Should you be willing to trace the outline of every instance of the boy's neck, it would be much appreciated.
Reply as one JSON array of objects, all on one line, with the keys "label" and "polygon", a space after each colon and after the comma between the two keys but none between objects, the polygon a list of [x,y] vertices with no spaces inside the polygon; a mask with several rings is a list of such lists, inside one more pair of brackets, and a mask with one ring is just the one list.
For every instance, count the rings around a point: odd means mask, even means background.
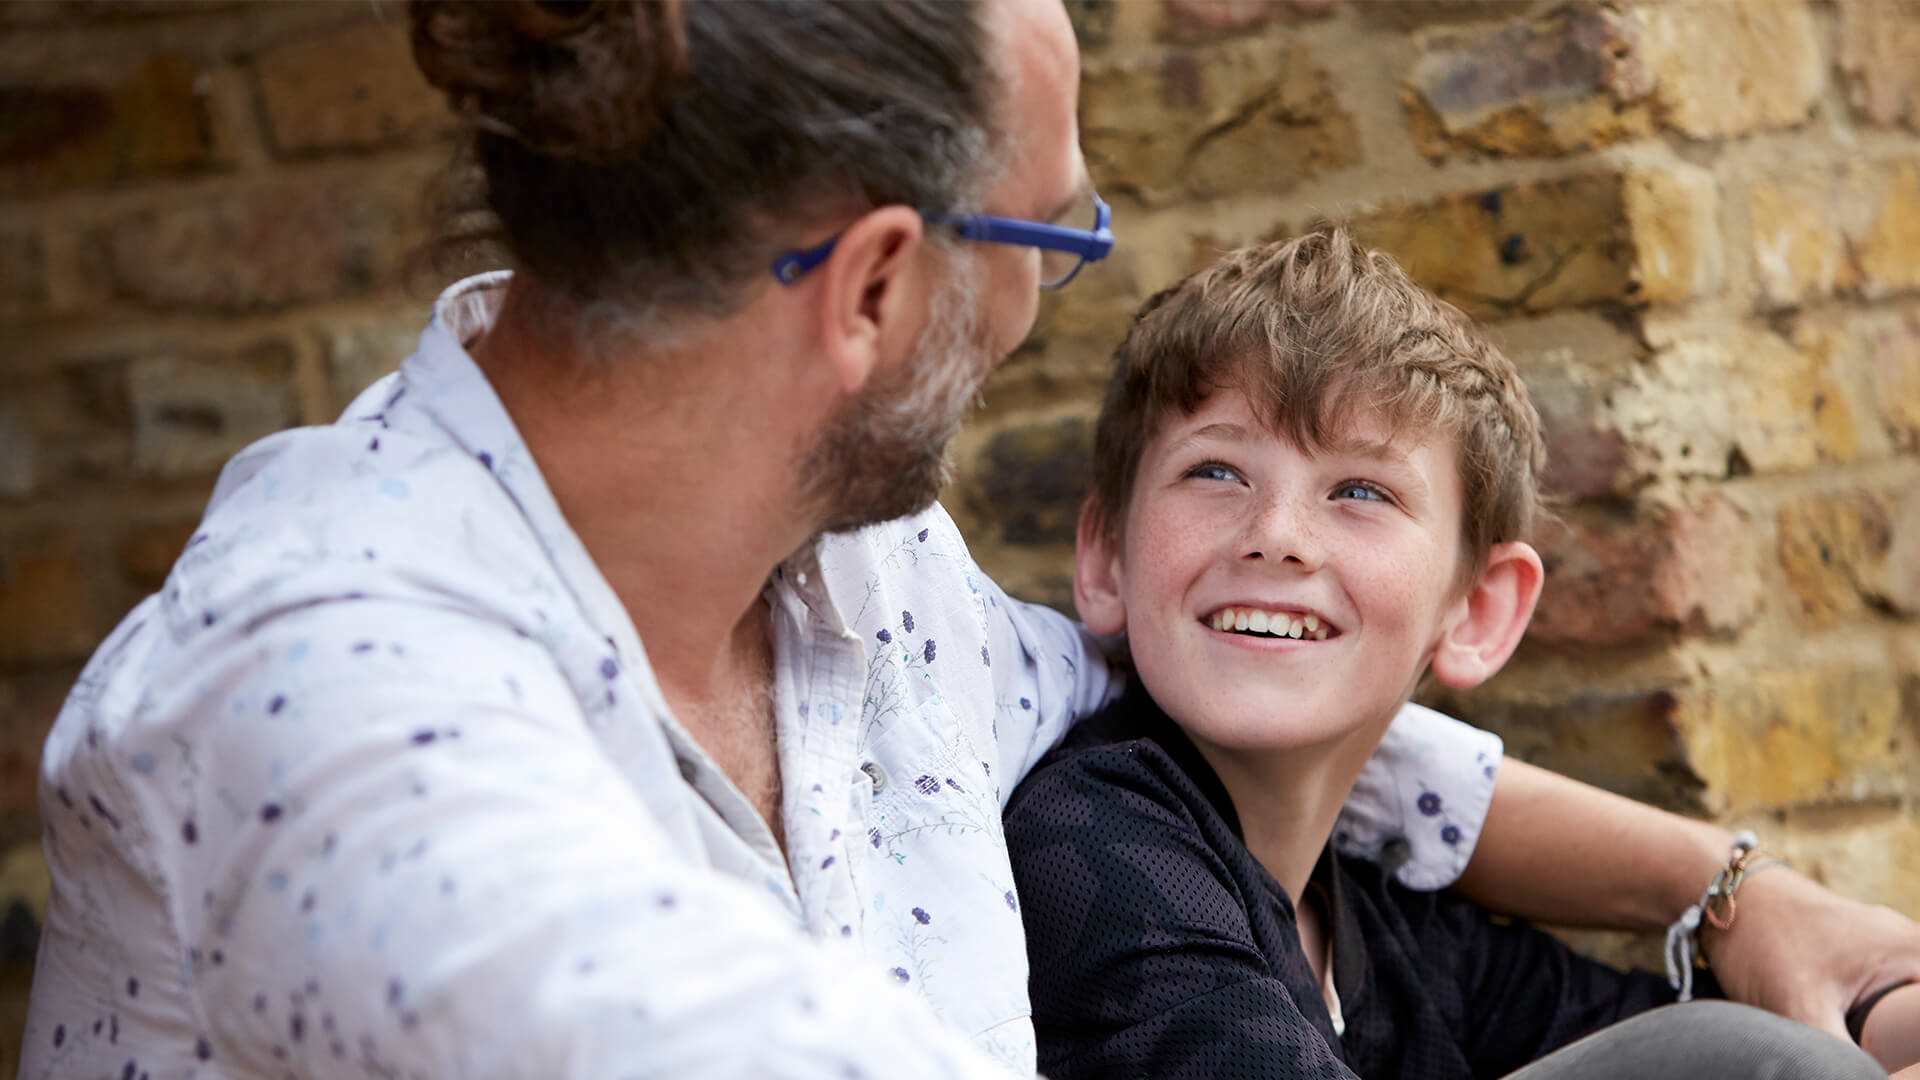
[{"label": "boy's neck", "polygon": [[1195,744],[1221,781],[1233,803],[1247,849],[1275,879],[1298,908],[1314,868],[1331,835],[1336,820],[1360,772],[1391,722],[1391,716],[1377,723],[1364,725],[1343,739],[1322,746],[1256,753],[1210,746],[1196,739]]}]

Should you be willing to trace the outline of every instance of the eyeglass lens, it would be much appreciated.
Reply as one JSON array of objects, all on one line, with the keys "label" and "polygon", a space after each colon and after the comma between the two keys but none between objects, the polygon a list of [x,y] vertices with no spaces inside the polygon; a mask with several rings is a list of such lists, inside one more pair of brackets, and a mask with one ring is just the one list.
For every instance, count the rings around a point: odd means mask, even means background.
[{"label": "eyeglass lens", "polygon": [[[1081,264],[1083,258],[1079,253],[1068,251],[1042,250],[1041,255],[1041,283],[1048,286],[1056,285],[1072,277]],[[1061,226],[1092,231],[1097,226],[1097,213],[1090,193],[1073,210],[1057,219],[1054,223]]]}]

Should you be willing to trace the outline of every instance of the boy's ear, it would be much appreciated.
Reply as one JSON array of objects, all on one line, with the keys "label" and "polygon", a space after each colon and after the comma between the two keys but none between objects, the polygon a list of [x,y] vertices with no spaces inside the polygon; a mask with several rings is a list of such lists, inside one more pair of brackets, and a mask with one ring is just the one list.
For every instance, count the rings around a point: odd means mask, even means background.
[{"label": "boy's ear", "polygon": [[1126,612],[1121,590],[1121,566],[1118,551],[1101,524],[1096,496],[1089,496],[1082,505],[1078,523],[1075,554],[1074,593],[1076,608],[1084,624],[1097,635],[1108,636],[1120,634],[1126,629]]},{"label": "boy's ear", "polygon": [[1442,685],[1464,690],[1479,685],[1498,671],[1516,649],[1528,625],[1543,584],[1544,572],[1538,553],[1527,543],[1513,542],[1493,546],[1483,572],[1456,603],[1431,660],[1430,671]]}]

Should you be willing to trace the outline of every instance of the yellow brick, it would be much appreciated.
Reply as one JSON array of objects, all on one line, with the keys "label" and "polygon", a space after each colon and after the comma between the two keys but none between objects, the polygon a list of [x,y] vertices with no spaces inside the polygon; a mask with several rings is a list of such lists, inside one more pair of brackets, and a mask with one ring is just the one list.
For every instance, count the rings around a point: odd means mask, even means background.
[{"label": "yellow brick", "polygon": [[1863,294],[1874,296],[1920,288],[1920,164],[1908,161],[1894,164],[1877,177],[1870,196],[1873,210],[1857,241]]},{"label": "yellow brick", "polygon": [[1722,264],[1718,219],[1718,191],[1712,176],[1704,170],[1679,166],[1628,173],[1623,181],[1624,207],[1633,246],[1633,261],[1629,288],[1637,301],[1656,304],[1674,302],[1710,295],[1718,291]]},{"label": "yellow brick", "polygon": [[1748,195],[1751,252],[1763,302],[1770,306],[1790,306],[1840,293],[1855,293],[1874,298],[1920,287],[1920,162],[1896,161],[1840,166],[1828,171],[1804,170],[1756,181]]},{"label": "yellow brick", "polygon": [[1355,220],[1356,235],[1395,256],[1416,280],[1477,317],[1488,318],[1600,303],[1635,304],[1647,300],[1666,301],[1704,294],[1717,287],[1720,258],[1714,220],[1716,197],[1711,177],[1684,166],[1655,173],[1600,173],[1452,195],[1426,203],[1394,205]]},{"label": "yellow brick", "polygon": [[1506,156],[1555,155],[1598,147],[1651,132],[1653,115],[1644,102],[1651,87],[1636,53],[1638,24],[1604,4],[1578,3],[1562,6],[1542,16],[1511,19],[1490,29],[1450,30],[1422,35],[1420,56],[1409,73],[1403,95],[1419,150],[1438,161],[1459,150]]},{"label": "yellow brick", "polygon": [[1108,64],[1089,64],[1082,82],[1081,138],[1092,171],[1107,191],[1130,193],[1149,203],[1247,193],[1285,191],[1310,175],[1356,163],[1361,153],[1353,119],[1337,105],[1325,73],[1305,50],[1257,38],[1214,47],[1174,49]]},{"label": "yellow brick", "polygon": [[1901,124],[1920,131],[1920,5],[1908,0],[1848,0],[1840,6],[1839,67],[1845,79],[1849,99],[1860,116],[1872,124],[1885,125]]},{"label": "yellow brick", "polygon": [[1822,494],[1783,506],[1777,515],[1779,561],[1796,602],[1792,614],[1796,623],[1813,629],[1863,611],[1876,596],[1876,588],[1893,544],[1892,504],[1885,496],[1871,491],[1857,490],[1834,494]]},{"label": "yellow brick", "polygon": [[1726,0],[1639,6],[1634,13],[1641,23],[1642,56],[1655,83],[1655,109],[1663,124],[1690,137],[1708,140],[1797,126],[1807,119],[1825,87],[1818,28],[1807,5],[1798,0]]},{"label": "yellow brick", "polygon": [[1674,721],[1685,745],[1687,765],[1706,786],[1706,806],[1715,813],[1730,813],[1898,796],[1907,792],[1909,768],[1902,756],[1913,753],[1902,725],[1901,687],[1892,671],[1883,665],[1859,668],[1755,672],[1681,694]]}]

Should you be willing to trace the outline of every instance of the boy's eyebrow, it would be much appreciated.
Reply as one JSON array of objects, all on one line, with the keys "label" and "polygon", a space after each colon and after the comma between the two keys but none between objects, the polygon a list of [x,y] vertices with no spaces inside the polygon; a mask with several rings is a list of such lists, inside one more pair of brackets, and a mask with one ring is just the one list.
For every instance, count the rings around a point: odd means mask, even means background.
[{"label": "boy's eyebrow", "polygon": [[1350,437],[1328,446],[1328,451],[1343,455],[1369,458],[1390,464],[1410,464],[1410,458],[1407,452],[1399,447],[1396,440],[1391,438],[1377,439]]},{"label": "boy's eyebrow", "polygon": [[1190,432],[1173,444],[1173,449],[1178,450],[1199,442],[1211,439],[1232,442],[1244,441],[1247,437],[1247,429],[1240,425],[1223,421],[1216,421]]}]

